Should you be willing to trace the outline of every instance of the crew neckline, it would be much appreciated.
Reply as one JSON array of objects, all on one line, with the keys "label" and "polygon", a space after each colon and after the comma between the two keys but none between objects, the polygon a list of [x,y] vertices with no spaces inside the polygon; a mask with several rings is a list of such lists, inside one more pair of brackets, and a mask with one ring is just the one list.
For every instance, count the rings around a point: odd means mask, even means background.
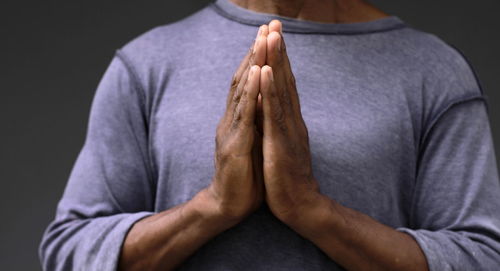
[{"label": "crew neckline", "polygon": [[229,0],[215,0],[210,6],[220,15],[234,21],[244,24],[258,26],[269,23],[273,19],[279,19],[283,25],[283,32],[299,33],[304,34],[329,34],[348,35],[365,34],[388,31],[406,27],[406,25],[399,17],[392,15],[382,18],[366,22],[348,23],[325,23],[309,21],[272,14],[257,12],[240,7]]}]

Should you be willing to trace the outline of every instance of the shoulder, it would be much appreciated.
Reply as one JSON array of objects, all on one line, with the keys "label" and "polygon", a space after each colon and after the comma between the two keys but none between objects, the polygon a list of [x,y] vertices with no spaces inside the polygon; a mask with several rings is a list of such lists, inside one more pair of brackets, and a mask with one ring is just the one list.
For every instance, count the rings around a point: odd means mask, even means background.
[{"label": "shoulder", "polygon": [[477,77],[471,65],[462,52],[457,48],[436,35],[407,26],[407,27],[384,33],[384,38],[380,45],[386,48],[378,49],[385,53],[386,65],[390,66],[391,75],[397,76],[402,84],[401,92],[412,114],[414,126],[425,134],[441,116],[451,108],[469,101],[486,100]]},{"label": "shoulder", "polygon": [[191,44],[195,39],[192,37],[204,36],[205,28],[213,25],[214,20],[217,20],[217,16],[213,16],[215,12],[208,6],[178,21],[169,24],[158,26],[140,35],[127,43],[117,50],[117,57],[121,59],[128,67],[136,73],[140,80],[145,80],[140,77],[155,77],[164,75],[159,73],[167,72],[172,63],[182,59],[177,56],[185,53],[185,44]]},{"label": "shoulder", "polygon": [[131,75],[135,85],[143,91],[146,102],[146,106],[151,106],[151,104],[161,90],[156,88],[167,85],[174,68],[189,63],[189,57],[193,54],[189,52],[188,47],[207,37],[207,33],[211,32],[217,26],[219,17],[209,5],[206,7],[182,19],[175,22],[159,26],[149,30],[130,41],[116,51],[115,57],[121,61]]},{"label": "shoulder", "polygon": [[144,63],[164,60],[170,56],[168,55],[173,55],[172,51],[178,50],[182,48],[181,45],[187,41],[194,35],[201,31],[200,26],[206,24],[211,20],[213,20],[212,11],[207,7],[187,17],[175,22],[169,24],[158,26],[140,35],[123,46],[119,51],[124,54],[132,60],[140,61]]},{"label": "shoulder", "polygon": [[442,96],[451,99],[470,96],[483,95],[482,90],[473,68],[463,53],[456,47],[448,43],[436,35],[429,33],[410,27],[407,27],[399,31],[394,31],[394,53],[399,55],[409,65],[413,71],[421,77],[424,90],[432,92],[426,94]]},{"label": "shoulder", "polygon": [[459,50],[436,35],[415,29],[411,27],[406,27],[395,31],[387,32],[388,37],[385,42],[390,49],[391,63],[396,63],[394,69],[401,69],[405,82],[410,82],[404,90],[405,95],[411,108],[416,114],[417,122],[422,121],[422,125],[427,126],[451,107],[471,100],[486,100],[479,81],[472,67],[467,59]]},{"label": "shoulder", "polygon": [[180,20],[167,24],[158,26],[140,35],[124,45],[120,50],[124,53],[132,57],[142,58],[140,60],[155,59],[165,54],[165,48],[173,49],[177,46],[181,44],[194,35],[198,34],[203,31],[203,26],[209,25],[215,20],[217,16],[213,16],[214,12],[208,5],[206,7]]}]

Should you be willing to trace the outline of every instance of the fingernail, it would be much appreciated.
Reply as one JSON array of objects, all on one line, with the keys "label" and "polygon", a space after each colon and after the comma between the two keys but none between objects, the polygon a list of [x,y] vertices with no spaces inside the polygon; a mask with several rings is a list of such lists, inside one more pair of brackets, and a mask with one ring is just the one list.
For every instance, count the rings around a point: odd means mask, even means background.
[{"label": "fingernail", "polygon": [[278,51],[281,51],[281,46],[282,40],[281,35],[277,46]]}]

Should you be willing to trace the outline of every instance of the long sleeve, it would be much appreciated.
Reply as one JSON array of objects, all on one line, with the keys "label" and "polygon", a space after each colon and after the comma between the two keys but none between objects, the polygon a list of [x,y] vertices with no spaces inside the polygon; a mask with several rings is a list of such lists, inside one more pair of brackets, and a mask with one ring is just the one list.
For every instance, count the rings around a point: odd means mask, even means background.
[{"label": "long sleeve", "polygon": [[496,161],[485,100],[480,96],[476,96],[457,100],[449,104],[435,120],[427,132],[420,151],[416,187],[414,192],[410,222],[411,227],[397,229],[411,235],[419,244],[427,258],[430,270],[435,271],[458,270],[500,270],[500,186]]},{"label": "long sleeve", "polygon": [[154,174],[148,152],[147,112],[144,105],[144,94],[119,51],[109,66],[98,87],[92,104],[88,129],[84,145],[75,163],[62,198],[58,204],[56,216],[45,232],[39,249],[39,253],[44,270],[115,270],[123,241],[129,229],[138,220],[152,214],[154,202]]}]

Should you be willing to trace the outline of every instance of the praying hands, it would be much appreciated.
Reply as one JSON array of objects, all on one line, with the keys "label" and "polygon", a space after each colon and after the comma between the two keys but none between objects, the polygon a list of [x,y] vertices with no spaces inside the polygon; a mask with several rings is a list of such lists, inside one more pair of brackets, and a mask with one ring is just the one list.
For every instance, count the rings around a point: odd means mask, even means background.
[{"label": "praying hands", "polygon": [[226,112],[217,128],[216,173],[210,189],[225,215],[233,219],[240,220],[255,209],[264,198],[272,211],[280,220],[289,221],[296,219],[300,210],[318,196],[318,186],[312,175],[307,129],[301,115],[299,100],[292,71],[281,31],[281,23],[275,20],[268,25],[260,26],[256,40],[234,75],[227,101]]},{"label": "praying hands", "polygon": [[[227,108],[217,130],[216,147],[216,174],[208,190],[224,216],[236,223],[242,220],[257,208],[264,199],[275,216],[299,234],[313,242],[334,260],[350,270],[427,270],[425,258],[417,243],[409,236],[384,225],[361,213],[343,206],[320,193],[318,183],[313,175],[307,128],[301,114],[300,103],[295,81],[282,33],[282,24],[274,19],[270,24],[261,26],[254,44],[234,75],[227,101]],[[385,246],[389,243],[394,246]]]},{"label": "praying hands", "polygon": [[132,227],[125,240],[120,257],[120,270],[173,270],[210,239],[241,222],[265,201],[274,215],[286,225],[314,244],[333,260],[348,270],[427,270],[426,260],[415,239],[378,222],[368,216],[339,204],[332,199],[320,193],[318,182],[313,176],[307,128],[301,114],[300,104],[294,77],[283,37],[281,22],[274,20],[260,27],[255,41],[234,74],[226,101],[226,109],[216,129],[215,172],[209,186],[203,189],[187,202],[139,221]]}]

